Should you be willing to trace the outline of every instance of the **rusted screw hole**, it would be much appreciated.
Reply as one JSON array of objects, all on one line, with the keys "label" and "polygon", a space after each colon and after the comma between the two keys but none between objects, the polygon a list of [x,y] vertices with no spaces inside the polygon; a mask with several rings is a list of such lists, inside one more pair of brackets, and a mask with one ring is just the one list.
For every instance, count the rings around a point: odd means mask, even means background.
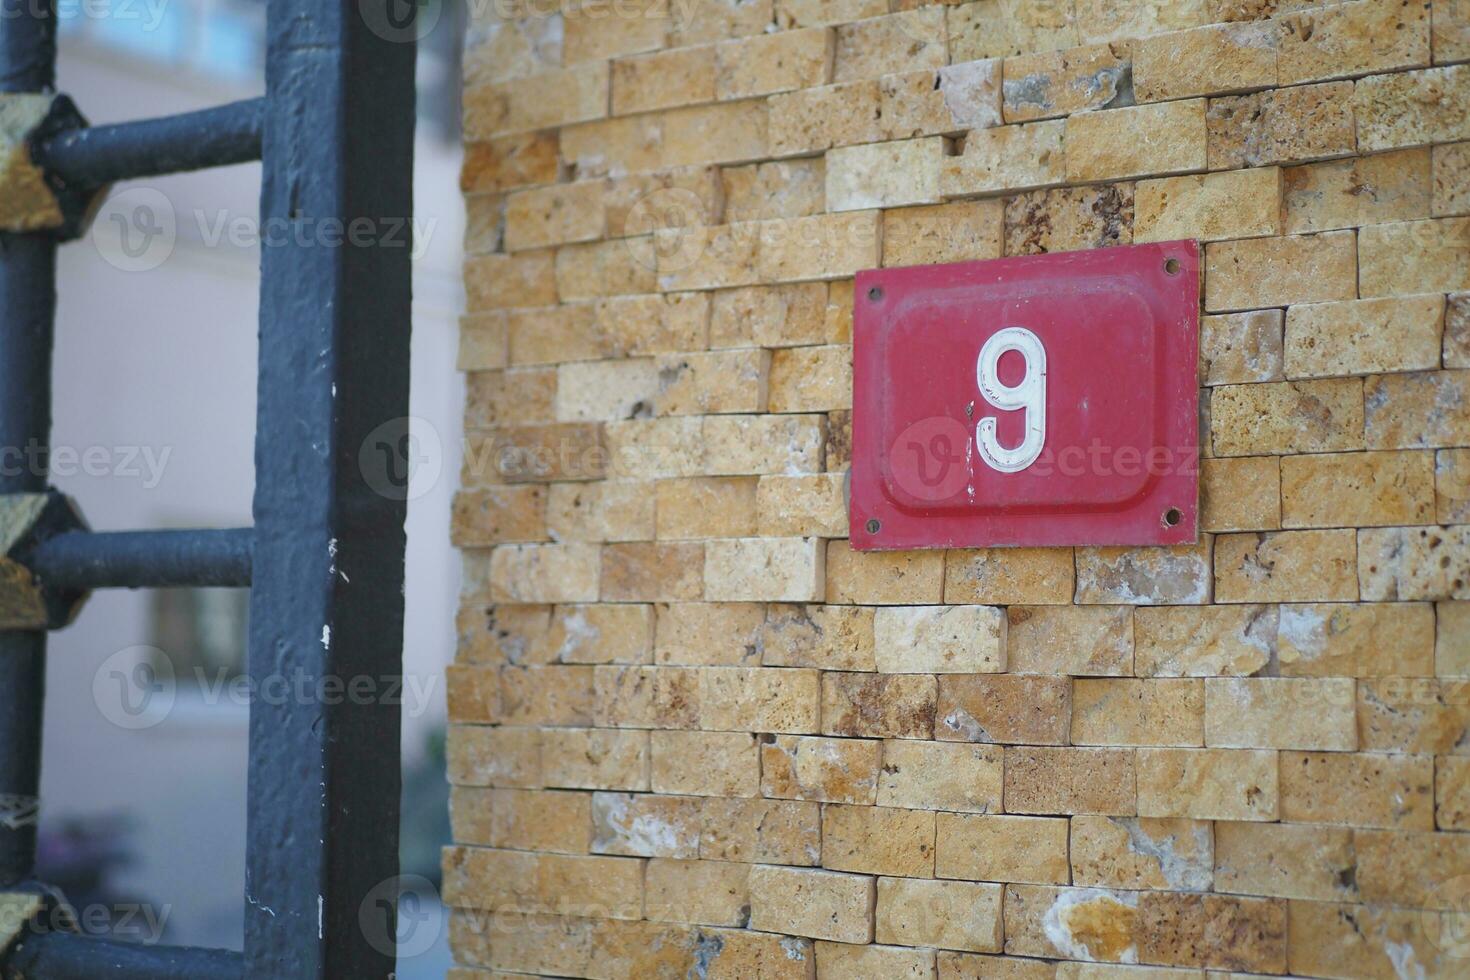
[{"label": "rusted screw hole", "polygon": [[1170,508],[1164,513],[1162,518],[1164,525],[1171,527],[1176,526],[1182,521],[1182,512],[1177,508]]},{"label": "rusted screw hole", "polygon": [[875,534],[879,532],[881,525],[879,521],[875,518],[870,518],[866,523],[865,527],[867,532],[871,534]]},{"label": "rusted screw hole", "polygon": [[881,287],[877,286],[873,286],[868,290],[867,295],[868,299],[873,302],[879,302],[883,297],[883,291]]},{"label": "rusted screw hole", "polygon": [[1164,268],[1167,274],[1172,275],[1177,275],[1180,270],[1180,264],[1178,260],[1174,258],[1168,258],[1164,264]]}]

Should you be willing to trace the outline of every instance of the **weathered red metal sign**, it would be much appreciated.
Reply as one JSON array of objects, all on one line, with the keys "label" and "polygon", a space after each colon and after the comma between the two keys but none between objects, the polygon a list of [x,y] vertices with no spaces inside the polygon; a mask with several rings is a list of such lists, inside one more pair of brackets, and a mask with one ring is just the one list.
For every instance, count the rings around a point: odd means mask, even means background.
[{"label": "weathered red metal sign", "polygon": [[855,287],[853,440],[850,513],[851,543],[857,550],[1032,545],[1156,545],[1194,542],[1198,535],[1198,381],[1199,255],[1197,242],[1177,241],[936,266],[869,270],[858,274]]}]

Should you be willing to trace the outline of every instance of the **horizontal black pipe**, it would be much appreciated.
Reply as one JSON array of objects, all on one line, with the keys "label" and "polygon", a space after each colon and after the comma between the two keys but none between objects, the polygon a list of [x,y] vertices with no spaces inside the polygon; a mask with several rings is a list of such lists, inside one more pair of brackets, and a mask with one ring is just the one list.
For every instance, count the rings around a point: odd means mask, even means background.
[{"label": "horizontal black pipe", "polygon": [[72,188],[97,188],[113,182],[259,160],[261,155],[261,133],[265,109],[263,97],[183,114],[125,123],[67,130],[44,140],[35,150],[38,164],[54,179]]},{"label": "horizontal black pipe", "polygon": [[243,955],[237,952],[189,947],[153,946],[52,931],[29,933],[16,942],[8,958],[3,958],[4,976],[32,980],[210,980],[244,980]]},{"label": "horizontal black pipe", "polygon": [[70,531],[42,541],[27,562],[45,588],[77,590],[118,587],[133,588],[191,586],[250,586],[253,531],[247,529],[110,532]]}]

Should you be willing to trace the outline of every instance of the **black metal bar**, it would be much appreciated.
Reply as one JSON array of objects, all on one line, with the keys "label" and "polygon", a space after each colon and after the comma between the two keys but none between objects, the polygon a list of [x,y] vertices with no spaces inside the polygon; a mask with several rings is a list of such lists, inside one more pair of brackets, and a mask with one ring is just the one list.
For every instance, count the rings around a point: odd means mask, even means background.
[{"label": "black metal bar", "polygon": [[[300,232],[263,244],[249,671],[258,691],[282,675],[309,683],[367,684],[373,694],[348,698],[256,701],[249,714],[245,968],[252,980],[324,980],[389,977],[395,969],[392,910],[397,870],[400,717],[393,689],[401,679],[405,495],[379,491],[362,447],[401,452],[408,406],[411,184],[414,110],[414,44],[374,33],[356,4],[270,0],[261,218]],[[316,229],[345,224],[370,233],[343,238],[312,233]],[[359,920],[366,910],[381,928],[364,929]]]},{"label": "black metal bar", "polygon": [[184,114],[125,123],[69,130],[53,136],[35,149],[37,163],[53,178],[73,187],[94,188],[118,181],[181,172],[258,160],[261,152],[261,130],[265,113],[265,99],[257,98]]},{"label": "black metal bar", "polygon": [[63,932],[34,932],[18,940],[6,962],[6,976],[24,980],[168,980],[241,980],[245,977],[243,955],[237,952],[198,948],[158,946],[104,939]]},{"label": "black metal bar", "polygon": [[252,529],[109,532],[74,531],[58,535],[40,543],[28,563],[45,587],[78,590],[118,587],[133,588],[192,586],[250,586]]},{"label": "black metal bar", "polygon": [[[51,422],[51,362],[55,308],[55,241],[46,235],[0,235],[0,450],[19,452],[21,458],[38,464],[6,467],[0,473],[0,493],[36,492],[46,487],[45,449],[49,442]],[[0,888],[31,877],[34,865],[40,771],[46,640],[44,632],[4,631],[0,633]],[[45,92],[54,89],[56,18],[54,0],[3,0],[0,10],[0,91],[10,93]]]}]

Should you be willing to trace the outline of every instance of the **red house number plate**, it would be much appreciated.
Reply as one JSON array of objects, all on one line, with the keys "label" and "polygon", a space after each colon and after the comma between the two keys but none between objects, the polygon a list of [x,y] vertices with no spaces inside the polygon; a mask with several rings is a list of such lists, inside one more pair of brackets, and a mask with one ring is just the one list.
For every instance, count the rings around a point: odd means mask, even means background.
[{"label": "red house number plate", "polygon": [[1033,545],[1159,545],[1195,542],[1198,535],[1198,372],[1199,260],[1196,242],[1178,241],[937,266],[871,270],[858,273],[855,289],[853,434],[850,515],[851,545],[858,550]]}]

